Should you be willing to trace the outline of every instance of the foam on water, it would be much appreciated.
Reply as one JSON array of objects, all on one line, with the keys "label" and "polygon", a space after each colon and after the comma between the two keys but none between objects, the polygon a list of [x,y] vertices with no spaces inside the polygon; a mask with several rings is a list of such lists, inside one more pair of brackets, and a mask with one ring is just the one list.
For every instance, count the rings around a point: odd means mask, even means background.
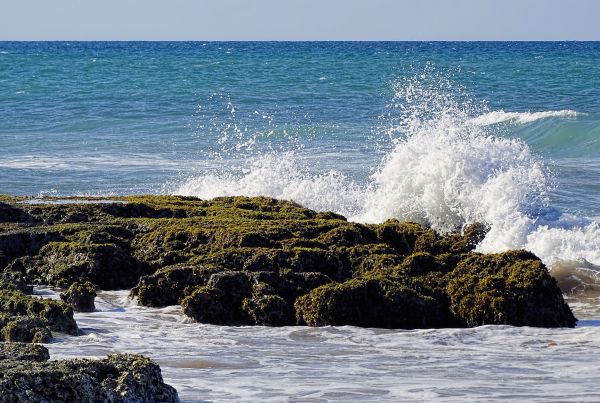
[{"label": "foam on water", "polygon": [[[548,329],[502,326],[486,326],[470,329],[393,330],[348,327],[229,327],[194,323],[182,314],[180,307],[152,308],[142,307],[127,299],[127,291],[102,291],[96,301],[97,311],[92,313],[76,313],[75,318],[83,334],[78,336],[61,335],[48,346],[52,359],[79,357],[100,357],[117,352],[141,353],[151,357],[160,364],[165,381],[175,387],[183,401],[357,401],[488,401],[537,399],[541,401],[599,401],[600,395],[597,386],[597,362],[600,358],[600,329],[597,322],[589,321],[574,329]],[[54,291],[46,289],[37,292],[48,298],[58,298]]]},{"label": "foam on water", "polygon": [[309,160],[301,152],[265,153],[254,155],[246,166],[237,171],[225,170],[195,176],[179,186],[174,193],[209,198],[226,195],[263,195],[294,200],[310,208],[337,211],[358,222],[380,222],[390,218],[415,221],[430,226],[443,233],[459,230],[469,223],[484,222],[490,225],[490,231],[478,247],[481,252],[496,252],[519,248],[531,250],[552,267],[561,261],[575,267],[600,265],[600,224],[597,220],[569,215],[554,208],[548,195],[553,179],[541,158],[535,155],[524,141],[500,136],[488,127],[490,123],[512,119],[523,122],[550,117],[573,118],[579,115],[572,111],[556,111],[529,113],[490,112],[482,105],[475,103],[446,77],[427,71],[422,74],[393,83],[394,96],[383,119],[389,150],[366,183],[360,183],[334,171],[312,174],[308,168]]},{"label": "foam on water", "polygon": [[548,111],[532,112],[506,112],[501,110],[499,111],[492,111],[481,115],[471,119],[472,124],[482,125],[484,126],[507,122],[512,122],[522,124],[531,123],[540,120],[554,117],[557,118],[575,118],[585,115],[582,113],[571,110]]}]

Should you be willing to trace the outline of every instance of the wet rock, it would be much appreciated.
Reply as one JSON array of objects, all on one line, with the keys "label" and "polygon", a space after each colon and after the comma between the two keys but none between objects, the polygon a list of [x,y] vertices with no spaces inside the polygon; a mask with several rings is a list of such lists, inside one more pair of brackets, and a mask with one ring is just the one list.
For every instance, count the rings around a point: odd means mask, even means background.
[{"label": "wet rock", "polygon": [[[526,324],[543,326],[570,326],[575,322],[559,291],[529,255],[513,251],[510,259],[472,253],[489,229],[483,224],[470,224],[460,233],[442,234],[416,223],[390,220],[380,224],[366,225],[349,222],[339,214],[315,212],[292,202],[263,197],[223,197],[205,201],[190,197],[168,196],[129,196],[114,198],[113,203],[79,203],[75,197],[67,203],[21,204],[7,196],[0,199],[0,288],[30,292],[30,284],[48,284],[65,288],[75,283],[91,282],[98,289],[118,289],[134,287],[131,293],[142,305],[162,306],[180,303],[188,315],[201,322],[231,325],[244,324],[282,325],[296,323],[296,317],[311,325],[342,323],[364,326],[404,327],[471,326],[486,323]],[[46,324],[37,311],[15,315],[36,318]],[[22,338],[33,340],[35,335],[23,333]]]},{"label": "wet rock", "polygon": [[101,360],[80,359],[39,362],[16,360],[0,360],[0,402],[113,402],[179,402],[178,395],[174,388],[164,383],[159,366],[151,360],[140,355],[126,354],[117,354]]},{"label": "wet rock", "polygon": [[0,313],[11,317],[22,316],[28,316],[36,319],[44,326],[48,327],[50,330],[74,335],[78,335],[78,328],[73,317],[73,310],[71,306],[63,302],[24,295],[20,292],[16,291],[0,291]]},{"label": "wet rock", "polygon": [[375,232],[380,242],[387,244],[393,248],[401,255],[406,255],[411,254],[414,250],[416,241],[425,230],[422,226],[416,223],[408,222],[399,222],[398,220],[392,219],[393,220],[388,220],[381,224],[375,226]]},{"label": "wet rock", "polygon": [[65,292],[60,294],[60,298],[65,302],[72,305],[75,311],[84,312],[93,312],[95,309],[95,305],[94,301],[97,294],[94,286],[91,282],[79,283],[81,282],[76,282],[69,287]]},{"label": "wet rock", "polygon": [[529,252],[523,251],[510,251],[498,254],[472,254],[461,261],[453,272],[448,288],[452,312],[468,326],[499,324],[519,326],[559,327],[574,327],[577,321],[565,301],[555,279],[551,277],[541,260]]},{"label": "wet rock", "polygon": [[45,361],[49,360],[49,353],[47,348],[39,344],[23,343],[8,343],[4,342],[0,344],[0,361],[10,360],[15,361]]},{"label": "wet rock", "polygon": [[305,323],[311,326],[334,326],[349,325],[365,327],[394,328],[421,328],[440,327],[451,319],[443,316],[444,308],[439,302],[432,298],[424,296],[413,290],[396,284],[392,281],[382,278],[361,278],[350,280],[340,284],[330,284],[314,289],[308,294],[299,298],[296,302],[296,310],[299,323]]},{"label": "wet rock", "polygon": [[112,244],[87,244],[72,242],[50,242],[39,251],[39,261],[31,267],[30,271],[35,273],[35,277],[40,283],[53,285],[64,288],[78,281],[90,281],[101,289],[108,290],[130,288],[135,285],[141,276],[148,273],[148,269],[124,250],[116,245]]},{"label": "wet rock", "polygon": [[290,306],[281,296],[270,294],[268,295],[257,295],[252,298],[248,298],[243,301],[242,307],[248,314],[251,317],[253,324],[271,326],[282,326],[291,324],[291,319],[293,316],[293,310]]},{"label": "wet rock", "polygon": [[20,272],[11,270],[7,268],[4,271],[0,272],[0,290],[8,290],[19,291],[25,294],[33,294],[33,285],[28,282],[26,277]]},{"label": "wet rock", "polygon": [[241,314],[232,312],[231,306],[224,298],[222,292],[213,288],[205,287],[199,287],[189,295],[183,299],[181,303],[184,313],[198,322],[203,323],[222,325],[226,324],[230,325],[235,324],[246,324],[247,321],[234,321],[234,316],[240,317]]},{"label": "wet rock", "polygon": [[28,315],[16,316],[8,316],[0,313],[0,330],[1,340],[8,342],[39,343],[45,343],[51,341],[52,335],[46,324],[36,317]]},{"label": "wet rock", "polygon": [[206,285],[208,280],[215,271],[198,266],[185,266],[181,267],[169,267],[162,269],[151,275],[142,277],[137,285],[130,291],[130,297],[136,297],[140,305],[155,307],[161,307],[178,304],[181,299],[192,292],[197,287]]}]

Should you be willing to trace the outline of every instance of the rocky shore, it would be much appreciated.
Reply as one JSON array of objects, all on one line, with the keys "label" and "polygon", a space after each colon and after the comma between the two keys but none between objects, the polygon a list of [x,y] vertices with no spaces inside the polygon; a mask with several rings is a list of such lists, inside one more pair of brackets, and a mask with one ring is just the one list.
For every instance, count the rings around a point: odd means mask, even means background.
[{"label": "rocky shore", "polygon": [[[498,254],[481,254],[472,251],[488,231],[484,224],[473,224],[454,234],[443,235],[414,223],[392,220],[376,225],[355,224],[334,213],[312,211],[291,202],[265,198],[229,197],[206,201],[187,197],[165,196],[136,196],[105,199],[34,199],[0,196],[0,334],[5,342],[47,343],[55,332],[78,334],[72,310],[93,311],[96,290],[129,289],[140,305],[157,307],[180,304],[184,313],[198,322],[224,325],[311,326],[340,325],[391,328],[468,327],[491,324],[550,327],[572,327],[577,323],[557,284],[539,258],[526,251],[510,251]],[[10,402],[24,398],[22,387],[31,391],[30,401],[43,400],[44,393],[84,400],[91,397],[128,401],[176,401],[176,392],[163,384],[158,366],[145,357],[116,355],[103,360],[78,360],[47,362],[31,351],[40,347],[4,345],[0,351],[0,389]],[[37,284],[63,288],[62,301],[49,301],[30,295]],[[26,382],[38,376],[57,389],[37,389]],[[73,382],[84,382],[88,395],[72,395]],[[60,378],[61,370],[82,376]]]}]

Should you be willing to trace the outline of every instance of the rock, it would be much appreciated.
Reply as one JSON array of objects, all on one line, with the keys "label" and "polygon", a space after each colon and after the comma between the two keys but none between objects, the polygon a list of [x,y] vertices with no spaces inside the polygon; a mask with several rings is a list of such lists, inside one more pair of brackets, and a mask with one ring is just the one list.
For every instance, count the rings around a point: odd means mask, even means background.
[{"label": "rock", "polygon": [[164,383],[159,366],[154,361],[140,355],[128,354],[116,354],[100,360],[80,359],[39,362],[17,360],[13,359],[0,360],[0,402],[108,402],[179,402],[178,396],[175,389]]},{"label": "rock", "polygon": [[574,327],[577,321],[564,299],[555,279],[551,277],[541,260],[529,252],[523,251],[511,251],[498,254],[472,254],[461,261],[453,272],[448,287],[451,311],[468,326],[499,324],[518,326],[558,327]]},{"label": "rock", "polygon": [[45,361],[49,360],[49,353],[47,348],[39,344],[23,343],[0,343],[0,362],[5,360],[20,361]]},{"label": "rock", "polygon": [[71,306],[62,302],[25,295],[17,291],[0,291],[0,313],[10,317],[25,316],[35,318],[41,326],[48,327],[50,330],[74,335],[78,335],[78,328],[73,317],[73,310]]},{"label": "rock", "polygon": [[20,273],[16,271],[6,269],[0,273],[0,290],[8,290],[19,291],[25,294],[33,294],[33,285],[28,283],[27,279]]},{"label": "rock", "polygon": [[199,287],[194,291],[183,299],[181,303],[184,313],[198,322],[203,323],[222,325],[227,324],[247,324],[244,322],[234,322],[233,317],[240,314],[234,315],[226,301],[223,300],[223,296],[221,292],[213,288],[205,287]]},{"label": "rock", "polygon": [[269,294],[271,295],[257,295],[252,298],[248,298],[243,301],[242,307],[248,314],[251,317],[253,324],[257,325],[276,326],[282,326],[290,324],[290,318],[292,317],[293,311],[289,305],[281,296]]},{"label": "rock", "polygon": [[72,242],[50,242],[39,250],[39,262],[30,269],[35,275],[39,282],[65,288],[76,282],[89,281],[96,285],[101,289],[109,290],[130,288],[136,284],[140,277],[148,272],[147,268],[119,246],[112,244],[87,244]]},{"label": "rock", "polygon": [[349,325],[365,327],[394,328],[406,328],[404,329],[439,327],[452,320],[443,315],[444,309],[436,299],[422,295],[411,289],[396,284],[392,281],[384,278],[358,278],[339,284],[329,284],[317,288],[296,300],[296,310],[299,323],[305,323],[311,326],[336,326]]},{"label": "rock", "polygon": [[81,283],[77,282],[71,285],[65,292],[60,294],[60,298],[65,302],[72,305],[75,311],[84,312],[93,312],[95,309],[95,305],[94,301],[97,294],[94,285],[90,282]]},{"label": "rock", "polygon": [[[190,317],[201,322],[228,325],[294,325],[297,319],[311,325],[342,323],[364,326],[407,327],[470,326],[492,323],[544,326],[572,326],[575,320],[557,288],[532,256],[517,251],[502,258],[472,252],[488,231],[486,224],[476,223],[463,228],[462,233],[442,234],[416,223],[393,220],[371,225],[348,222],[344,217],[330,212],[318,213],[292,202],[263,197],[222,197],[207,201],[191,197],[169,196],[131,196],[114,198],[112,203],[77,203],[78,197],[67,203],[18,203],[19,199],[1,196],[0,203],[0,288],[30,292],[32,284],[48,284],[65,288],[75,283],[91,282],[98,290],[132,288],[131,294],[140,304],[159,307],[179,303]],[[50,328],[48,318],[40,317],[39,312],[28,311],[23,313],[4,313],[10,336],[34,340],[44,334],[22,330],[22,325],[34,329],[34,318]],[[76,287],[64,297],[76,305],[75,296]],[[14,316],[29,317],[15,322]]]},{"label": "rock", "polygon": [[0,314],[0,329],[1,340],[8,342],[39,343],[46,343],[50,341],[52,337],[52,334],[46,324],[39,319],[33,316],[15,316],[11,317]]},{"label": "rock", "polygon": [[164,268],[151,275],[142,277],[138,283],[130,292],[130,297],[137,297],[139,304],[146,306],[157,307],[161,307],[178,304],[181,299],[189,294],[197,287],[206,285],[207,281],[214,272],[208,269],[198,266],[185,266],[181,267],[170,267]]}]

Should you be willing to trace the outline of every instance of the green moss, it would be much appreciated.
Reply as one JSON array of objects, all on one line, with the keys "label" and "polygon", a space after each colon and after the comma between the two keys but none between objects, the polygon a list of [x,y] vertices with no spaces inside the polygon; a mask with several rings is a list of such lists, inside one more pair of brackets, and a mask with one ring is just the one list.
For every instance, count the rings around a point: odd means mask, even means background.
[{"label": "green moss", "polygon": [[242,308],[250,317],[253,323],[257,325],[278,326],[282,326],[290,324],[292,317],[292,310],[290,306],[281,296],[272,294],[263,295],[259,294],[249,298],[243,299]]},{"label": "green moss", "polygon": [[576,320],[564,299],[556,282],[549,274],[542,262],[531,253],[524,251],[512,251],[494,255],[473,254],[462,260],[452,274],[448,287],[452,312],[469,326],[489,324],[504,324],[522,326],[558,327],[563,326],[572,327],[576,324]]},{"label": "green moss", "polygon": [[[570,324],[559,291],[548,284],[546,277],[534,277],[541,270],[524,255],[516,256],[509,265],[512,269],[492,269],[495,265],[471,251],[485,235],[487,227],[479,223],[466,227],[462,233],[443,235],[415,223],[391,220],[373,226],[349,222],[342,216],[329,212],[318,213],[292,202],[263,197],[224,197],[206,201],[191,197],[146,195],[113,198],[114,203],[34,204],[16,204],[16,199],[0,199],[0,285],[0,287],[25,290],[30,283],[43,283],[65,287],[76,282],[90,281],[99,289],[130,288],[142,305],[163,306],[181,301],[190,316],[210,323],[233,324],[238,323],[293,324],[292,306],[302,297],[301,318],[312,324],[345,322],[353,324],[410,327],[449,325],[465,326],[486,323],[546,323],[550,326]],[[564,319],[539,321],[523,310],[540,308],[548,318],[555,314]],[[356,304],[352,313],[338,300]],[[544,298],[555,302],[545,305],[540,300]],[[485,267],[482,274],[472,267]]]},{"label": "green moss", "polygon": [[142,277],[137,285],[131,290],[130,297],[137,297],[139,303],[146,306],[159,307],[175,305],[183,298],[199,286],[206,285],[210,277],[215,271],[203,267],[195,266],[185,266],[179,267],[175,266],[162,269],[151,275]]},{"label": "green moss", "polygon": [[366,276],[358,279],[353,279],[340,284],[329,284],[317,288],[297,300],[295,306],[298,321],[313,326],[338,325],[350,325],[366,327],[395,328],[420,328],[439,327],[449,322],[451,318],[443,317],[443,307],[435,299],[423,295],[410,288],[405,287],[385,278],[372,276]]},{"label": "green moss", "polygon": [[93,312],[95,308],[94,300],[97,295],[94,285],[90,282],[75,282],[65,292],[60,294],[61,300],[72,305],[75,311],[84,312]]},{"label": "green moss", "polygon": [[122,289],[132,287],[142,275],[148,273],[148,268],[141,262],[135,259],[125,250],[114,244],[86,244],[74,242],[50,242],[39,251],[39,264],[35,265],[31,270],[39,281],[43,283],[55,285],[59,287],[66,287],[78,281],[89,281],[103,289]]}]

